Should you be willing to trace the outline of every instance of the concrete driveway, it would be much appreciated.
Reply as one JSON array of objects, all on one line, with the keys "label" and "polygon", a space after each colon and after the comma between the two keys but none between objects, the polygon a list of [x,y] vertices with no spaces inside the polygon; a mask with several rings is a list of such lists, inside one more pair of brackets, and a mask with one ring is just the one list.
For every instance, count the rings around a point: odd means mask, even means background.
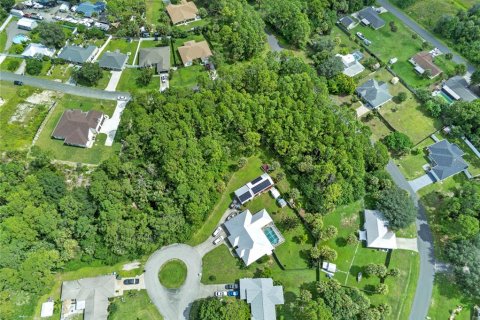
[{"label": "concrete driveway", "polygon": [[107,134],[107,138],[105,142],[105,146],[112,146],[121,118],[121,114],[122,114],[128,102],[129,101],[118,101],[115,109],[113,115],[109,119],[105,120],[100,130],[100,133],[104,133]]},{"label": "concrete driveway", "polygon": [[107,91],[115,91],[121,76],[122,72],[123,71],[111,71],[111,77],[107,86],[105,89]]},{"label": "concrete driveway", "polygon": [[427,186],[435,182],[436,181],[434,177],[429,173],[426,173],[426,174],[416,179],[409,181],[408,182],[411,187],[415,192],[426,186]]},{"label": "concrete driveway", "polygon": [[418,252],[417,238],[396,238],[397,242],[397,249],[400,249],[413,251]]}]

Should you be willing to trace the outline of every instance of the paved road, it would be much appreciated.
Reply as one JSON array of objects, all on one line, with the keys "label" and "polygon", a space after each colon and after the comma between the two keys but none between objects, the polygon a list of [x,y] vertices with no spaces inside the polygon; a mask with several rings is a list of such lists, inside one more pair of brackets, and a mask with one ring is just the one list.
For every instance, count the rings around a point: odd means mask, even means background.
[{"label": "paved road", "polygon": [[410,18],[404,13],[393,5],[387,0],[378,0],[377,2],[393,14],[405,24],[420,35],[424,39],[431,44],[439,49],[444,53],[453,53],[453,60],[457,63],[465,63],[467,66],[468,73],[472,74],[475,70],[475,67],[471,63],[467,62],[464,58],[452,52],[448,47],[429,32]]},{"label": "paved road", "polygon": [[40,78],[32,77],[23,75],[19,75],[8,72],[0,72],[0,80],[5,81],[12,81],[12,82],[16,80],[21,81],[26,85],[42,88],[48,90],[58,91],[74,95],[92,98],[110,100],[117,100],[117,96],[126,96],[129,100],[131,96],[129,92],[107,91],[84,87],[68,85],[63,83]]},{"label": "paved road", "polygon": [[420,257],[420,271],[415,295],[409,319],[414,320],[425,319],[428,313],[433,288],[435,269],[435,260],[433,248],[433,238],[427,221],[425,209],[419,201],[418,197],[394,162],[390,160],[386,168],[396,185],[409,193],[418,211],[416,220],[417,232],[417,238],[418,250]]}]

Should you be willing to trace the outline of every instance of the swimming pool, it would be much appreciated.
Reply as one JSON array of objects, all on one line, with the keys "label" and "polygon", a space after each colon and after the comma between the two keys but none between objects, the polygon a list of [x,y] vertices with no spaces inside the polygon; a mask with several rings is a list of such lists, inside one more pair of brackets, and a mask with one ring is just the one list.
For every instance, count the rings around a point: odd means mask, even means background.
[{"label": "swimming pool", "polygon": [[272,227],[266,227],[263,231],[266,236],[273,246],[279,243],[279,238],[275,232]]},{"label": "swimming pool", "polygon": [[352,54],[357,61],[360,61],[364,56],[361,52],[357,51],[353,52]]},{"label": "swimming pool", "polygon": [[445,92],[441,91],[440,90],[440,95],[450,104],[452,104],[454,102],[453,99],[448,96]]},{"label": "swimming pool", "polygon": [[19,44],[30,40],[28,36],[24,34],[16,34],[12,40],[12,42],[15,44]]}]

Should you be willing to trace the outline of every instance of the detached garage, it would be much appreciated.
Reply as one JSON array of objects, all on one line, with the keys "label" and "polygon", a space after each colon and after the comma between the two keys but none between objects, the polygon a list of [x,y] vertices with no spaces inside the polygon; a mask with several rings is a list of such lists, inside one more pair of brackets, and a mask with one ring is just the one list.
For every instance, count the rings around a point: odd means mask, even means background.
[{"label": "detached garage", "polygon": [[38,24],[35,20],[24,18],[22,18],[18,20],[17,24],[17,28],[30,31],[34,29],[38,26]]}]

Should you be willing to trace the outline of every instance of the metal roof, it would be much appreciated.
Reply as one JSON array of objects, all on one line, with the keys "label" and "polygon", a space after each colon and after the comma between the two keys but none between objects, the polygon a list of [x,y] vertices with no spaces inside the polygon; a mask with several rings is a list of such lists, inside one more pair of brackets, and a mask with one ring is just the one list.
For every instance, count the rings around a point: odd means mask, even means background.
[{"label": "metal roof", "polygon": [[374,29],[377,29],[382,27],[385,25],[385,21],[383,19],[379,17],[378,13],[371,7],[367,7],[358,12],[358,16],[362,19],[363,19],[367,20]]},{"label": "metal roof", "polygon": [[431,172],[440,180],[444,180],[444,179],[463,171],[468,168],[468,164],[467,164],[462,157],[464,153],[457,145],[450,142],[446,140],[442,140],[428,147],[427,148],[429,152],[429,157],[432,162],[432,168]]},{"label": "metal roof", "polygon": [[359,87],[356,90],[359,95],[374,108],[377,108],[384,104],[392,99],[392,95],[389,93],[387,84],[383,82],[378,82],[374,79],[370,79]]},{"label": "metal roof", "polygon": [[388,229],[388,222],[380,211],[376,210],[371,210],[365,209],[364,213],[365,215],[365,222],[364,226],[366,231],[367,243],[367,247],[373,248],[388,249],[393,249],[397,248],[396,238],[395,233]]},{"label": "metal roof", "polygon": [[276,320],[276,313],[275,306],[278,305],[284,304],[283,287],[281,286],[274,286],[271,278],[244,278],[240,280],[240,299],[246,300],[247,303],[250,304],[252,317],[253,320]]}]

